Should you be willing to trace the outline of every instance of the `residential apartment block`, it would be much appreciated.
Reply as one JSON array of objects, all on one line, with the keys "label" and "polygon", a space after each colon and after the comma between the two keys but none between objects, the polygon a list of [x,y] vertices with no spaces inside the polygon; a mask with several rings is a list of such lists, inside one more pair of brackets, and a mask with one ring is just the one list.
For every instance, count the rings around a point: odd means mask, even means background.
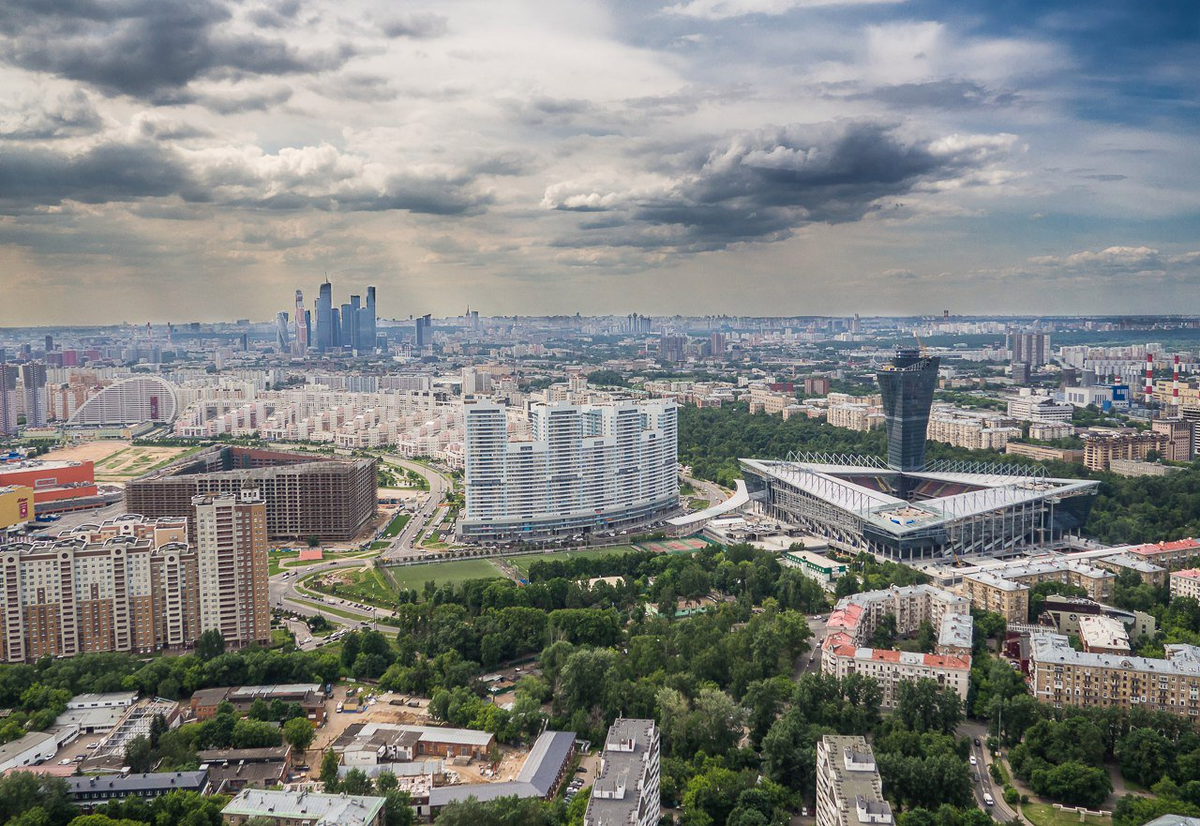
[{"label": "residential apartment block", "polygon": [[221,812],[226,826],[241,826],[249,820],[268,821],[274,826],[384,826],[386,798],[343,794],[320,794],[308,791],[294,791],[251,789],[242,789]]},{"label": "residential apartment block", "polygon": [[863,826],[867,824],[890,824],[894,822],[892,811],[882,793],[882,784],[871,747],[862,736],[824,735],[817,745],[815,826]]},{"label": "residential apartment block", "polygon": [[966,410],[947,405],[935,405],[931,411],[926,439],[972,449],[1004,449],[1010,439],[1019,438],[1021,434],[1020,428],[1010,425],[1011,420],[994,413]]},{"label": "residential apartment block", "polygon": [[1170,598],[1185,597],[1200,600],[1200,569],[1193,568],[1170,572]]},{"label": "residential apartment block", "polygon": [[1099,471],[1108,470],[1112,459],[1145,460],[1151,451],[1165,456],[1170,443],[1170,438],[1166,433],[1156,432],[1132,431],[1122,432],[1089,433],[1084,435],[1084,463],[1089,469]]},{"label": "residential apartment block", "polygon": [[584,819],[584,826],[656,826],[661,815],[660,784],[661,735],[653,720],[618,718],[609,729]]},{"label": "residential apartment block", "polygon": [[[103,541],[89,542],[88,533],[53,542],[7,545],[0,554],[0,661],[29,662],[44,656],[72,656],[82,653],[116,651],[138,653],[189,648],[204,629],[219,629],[230,649],[270,641],[264,506],[247,493],[240,497],[210,497],[199,500],[195,511],[202,526],[197,545],[165,541],[156,546],[154,538],[121,534]],[[168,520],[157,538],[186,531],[186,519]]]},{"label": "residential apartment block", "polygon": [[1059,708],[1070,706],[1131,708],[1137,707],[1195,717],[1200,716],[1200,648],[1183,644],[1166,646],[1166,660],[1114,654],[1090,653],[1074,650],[1064,635],[1043,632],[1030,635],[1029,683],[1035,698]]},{"label": "residential apartment block", "polygon": [[672,402],[642,402],[616,401],[597,405],[539,404],[530,408],[530,440],[509,440],[506,405],[482,402],[465,404],[465,514],[460,524],[461,536],[468,541],[499,541],[549,539],[638,528],[660,520],[678,506],[676,405]]},{"label": "residential apartment block", "polygon": [[1043,558],[1000,565],[963,574],[961,590],[975,608],[1002,614],[1008,622],[1028,622],[1029,588],[1041,582],[1052,581],[1082,587],[1089,598],[1099,602],[1107,602],[1112,596],[1116,576],[1113,572],[1081,561],[1054,557]]},{"label": "residential apartment block", "polygon": [[[851,595],[839,601],[827,622],[827,635],[822,645],[821,668],[823,673],[844,677],[854,672],[877,679],[882,689],[882,708],[894,707],[897,685],[926,678],[955,691],[965,701],[969,685],[973,624],[965,597],[926,584]],[[894,617],[897,634],[911,634],[917,632],[923,622],[929,622],[938,632],[938,654],[924,654],[866,647],[866,642],[886,615]]]}]

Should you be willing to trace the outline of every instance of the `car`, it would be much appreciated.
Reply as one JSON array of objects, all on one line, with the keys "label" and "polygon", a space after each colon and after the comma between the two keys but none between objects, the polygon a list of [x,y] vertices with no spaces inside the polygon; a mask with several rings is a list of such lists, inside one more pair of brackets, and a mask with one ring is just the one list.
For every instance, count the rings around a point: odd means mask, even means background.
[{"label": "car", "polygon": [[59,761],[59,765],[68,765],[75,761],[73,758],[65,758]]},{"label": "car", "polygon": [[985,806],[990,807],[994,806],[994,800],[991,794],[985,792],[983,796]]},{"label": "car", "polygon": [[973,772],[972,775],[973,782],[977,782],[976,783],[980,782],[980,776],[978,772]]},{"label": "car", "polygon": [[970,765],[974,766],[978,764],[978,760],[974,754],[969,755],[969,761]]},{"label": "car", "polygon": [[344,705],[342,702],[338,702],[336,706],[336,710],[335,708],[336,713],[342,713],[344,710]]},{"label": "car", "polygon": [[583,766],[578,766],[575,771],[578,773],[584,773],[588,770]]},{"label": "car", "polygon": [[974,741],[974,745],[978,747],[982,745],[981,742],[980,738],[975,738]]}]

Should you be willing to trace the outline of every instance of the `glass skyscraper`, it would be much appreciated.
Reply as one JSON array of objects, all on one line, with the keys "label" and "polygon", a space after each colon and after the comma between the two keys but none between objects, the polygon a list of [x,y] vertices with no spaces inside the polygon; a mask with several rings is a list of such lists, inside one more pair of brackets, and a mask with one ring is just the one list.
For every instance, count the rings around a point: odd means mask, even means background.
[{"label": "glass skyscraper", "polygon": [[888,443],[888,466],[903,472],[918,472],[925,468],[925,450],[927,429],[940,360],[936,357],[927,357],[915,349],[898,349],[891,365],[883,368],[877,375],[883,403]]}]

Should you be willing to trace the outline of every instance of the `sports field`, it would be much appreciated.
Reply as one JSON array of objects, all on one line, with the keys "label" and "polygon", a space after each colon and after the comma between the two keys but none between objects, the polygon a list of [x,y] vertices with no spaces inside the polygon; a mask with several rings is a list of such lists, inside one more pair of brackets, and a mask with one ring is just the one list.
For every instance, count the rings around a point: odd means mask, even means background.
[{"label": "sports field", "polygon": [[422,589],[426,582],[432,581],[438,584],[455,584],[474,579],[497,578],[502,576],[498,568],[487,559],[469,559],[441,562],[424,563],[415,565],[390,567],[388,572],[395,581],[398,587],[416,590]]},{"label": "sports field", "polygon": [[705,548],[710,544],[704,540],[692,537],[674,539],[646,541],[638,543],[639,547],[645,550],[660,553],[669,553],[692,552]]},{"label": "sports field", "polygon": [[562,560],[575,557],[598,557],[631,553],[639,550],[639,548],[631,545],[623,545],[609,547],[545,553],[534,553],[507,557],[503,559],[523,576],[527,578],[529,565],[536,561]]}]

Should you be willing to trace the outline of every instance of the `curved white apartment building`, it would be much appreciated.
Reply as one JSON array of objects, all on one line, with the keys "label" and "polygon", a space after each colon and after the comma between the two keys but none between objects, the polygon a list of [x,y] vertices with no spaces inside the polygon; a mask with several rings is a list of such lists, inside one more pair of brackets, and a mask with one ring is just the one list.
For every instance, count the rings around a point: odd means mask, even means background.
[{"label": "curved white apartment building", "polygon": [[171,384],[158,376],[137,376],[120,380],[104,388],[84,402],[69,419],[68,425],[102,426],[107,425],[135,424],[143,422],[172,422],[176,417],[178,404],[175,391]]},{"label": "curved white apartment building", "polygon": [[677,406],[671,401],[617,401],[602,404],[577,405],[562,403],[535,405],[530,412],[531,440],[509,441],[505,405],[479,401],[464,405],[465,513],[459,525],[460,536],[467,541],[536,541],[640,528],[663,518],[678,506],[677,447]]}]

